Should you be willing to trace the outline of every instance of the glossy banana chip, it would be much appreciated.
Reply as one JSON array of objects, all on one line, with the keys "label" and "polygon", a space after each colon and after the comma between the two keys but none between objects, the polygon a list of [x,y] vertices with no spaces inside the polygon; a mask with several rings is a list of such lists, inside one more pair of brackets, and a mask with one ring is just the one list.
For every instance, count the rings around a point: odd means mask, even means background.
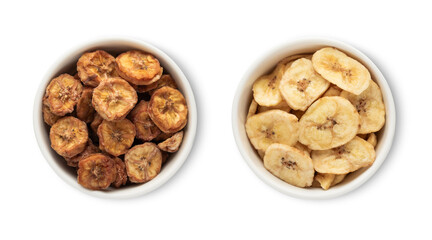
[{"label": "glossy banana chip", "polygon": [[92,103],[95,109],[103,119],[110,121],[116,121],[124,119],[127,115],[134,107],[137,102],[138,98],[137,94],[134,88],[126,81],[120,78],[110,78],[100,83],[98,87],[93,90],[93,94]]},{"label": "glossy banana chip", "polygon": [[126,80],[136,85],[149,85],[159,80],[161,77],[163,70],[158,60],[151,54],[136,50],[132,50],[121,54],[116,58],[116,68],[119,75]]},{"label": "glossy banana chip", "polygon": [[176,89],[169,87],[165,86],[155,91],[150,100],[149,105],[149,114],[151,118],[158,128],[162,131],[166,133],[172,133],[177,132],[184,128],[187,123],[188,112],[188,108],[184,96]]},{"label": "glossy banana chip", "polygon": [[64,117],[59,120],[51,127],[50,131],[50,135],[51,147],[60,155],[64,157],[70,158],[75,156],[84,151],[88,141],[88,134],[87,125],[82,121],[74,117],[68,116],[70,117]]},{"label": "glossy banana chip", "polygon": [[51,80],[51,81],[46,89],[45,95],[46,103],[50,107],[50,111],[54,114],[59,116],[63,116],[74,111],[74,108],[78,101],[81,95],[83,88],[80,82],[72,76],[68,74],[63,74]]},{"label": "glossy banana chip", "polygon": [[98,129],[97,134],[99,138],[99,148],[104,151],[114,156],[118,156],[126,153],[133,143],[136,135],[135,125],[128,119],[122,119],[124,120],[114,122],[110,122],[105,120],[99,125]]},{"label": "glossy banana chip", "polygon": [[102,190],[107,188],[115,181],[117,172],[116,171],[115,163],[113,159],[106,155],[98,153],[92,154],[81,160],[78,165],[78,175],[77,179],[79,184],[88,189],[95,190]]},{"label": "glossy banana chip", "polygon": [[162,151],[168,152],[172,153],[177,152],[182,142],[183,138],[183,131],[181,131],[179,132],[174,134],[173,136],[162,142],[157,145]]},{"label": "glossy banana chip", "polygon": [[130,114],[130,118],[134,124],[136,129],[137,134],[136,137],[144,141],[151,141],[156,137],[162,132],[160,130],[150,118],[148,110],[149,110],[148,106],[148,102],[141,100],[131,112]]},{"label": "glossy banana chip", "polygon": [[97,51],[85,53],[80,57],[77,63],[77,67],[78,75],[84,85],[94,87],[98,87],[99,83],[109,78],[118,76],[116,72],[115,65],[115,58],[108,53],[102,50],[97,50]]},{"label": "glossy banana chip", "polygon": [[76,114],[79,119],[87,123],[90,123],[93,119],[94,118],[95,110],[92,104],[92,102],[93,88],[88,87],[84,87],[83,91],[79,100],[78,101],[76,108]]},{"label": "glossy banana chip", "polygon": [[151,180],[158,175],[161,169],[162,163],[162,156],[161,152],[157,146],[153,143],[148,142],[143,144],[135,146],[128,151],[125,156],[125,163],[128,177],[131,182],[138,183],[142,183],[147,182]]}]

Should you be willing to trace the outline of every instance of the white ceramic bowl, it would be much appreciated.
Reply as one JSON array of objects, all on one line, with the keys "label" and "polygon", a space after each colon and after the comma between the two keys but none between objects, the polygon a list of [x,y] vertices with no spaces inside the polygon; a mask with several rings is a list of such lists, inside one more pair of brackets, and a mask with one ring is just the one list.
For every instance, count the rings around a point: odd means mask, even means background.
[{"label": "white ceramic bowl", "polygon": [[[323,38],[315,38],[313,39],[303,39],[283,45],[277,48],[259,59],[244,76],[237,89],[233,103],[232,116],[232,121],[233,133],[239,150],[244,159],[256,175],[269,185],[281,192],[291,196],[312,199],[323,199],[336,197],[349,192],[357,188],[368,180],[378,169],[386,158],[391,147],[395,130],[396,116],[394,103],[391,91],[383,75],[373,62],[365,55],[355,48],[345,43],[339,41]],[[373,165],[368,168],[364,168],[348,175],[343,182],[325,191],[320,188],[302,188],[296,187],[285,182],[276,177],[265,169],[262,161],[249,141],[244,126],[248,109],[252,98],[252,86],[254,81],[259,77],[269,72],[282,58],[292,55],[304,53],[312,53],[320,48],[330,46],[338,48],[350,56],[358,60],[368,68],[373,78],[381,88],[386,109],[386,124],[377,135],[378,139],[378,144],[376,148],[376,159]]]},{"label": "white ceramic bowl", "polygon": [[[66,182],[76,188],[88,194],[99,197],[108,198],[127,198],[134,197],[148,193],[164,184],[175,174],[186,160],[194,142],[197,125],[197,110],[193,92],[186,77],[181,70],[171,58],[163,52],[150,44],[136,39],[126,38],[105,38],[86,43],[71,50],[60,59],[54,63],[42,80],[35,97],[33,117],[34,130],[38,144],[42,153],[54,171]],[[72,74],[76,71],[76,63],[83,52],[90,51],[100,49],[116,54],[133,49],[139,49],[151,53],[159,60],[165,71],[170,73],[175,80],[180,90],[185,97],[188,107],[188,123],[184,130],[184,139],[180,148],[163,167],[159,175],[149,182],[142,184],[134,184],[117,189],[106,191],[93,191],[82,187],[77,181],[75,172],[73,168],[67,166],[64,159],[58,155],[50,148],[49,131],[49,127],[44,123],[42,115],[42,98],[45,92],[45,88],[52,79],[62,73],[68,72]]]}]

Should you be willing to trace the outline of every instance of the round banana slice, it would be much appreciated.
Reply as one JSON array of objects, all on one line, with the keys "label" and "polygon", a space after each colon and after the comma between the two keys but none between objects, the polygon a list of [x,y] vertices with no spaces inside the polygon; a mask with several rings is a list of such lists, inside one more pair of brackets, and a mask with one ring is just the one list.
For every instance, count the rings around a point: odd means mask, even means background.
[{"label": "round banana slice", "polygon": [[90,125],[90,126],[93,131],[93,132],[97,133],[98,128],[101,123],[102,123],[104,119],[96,112],[94,116],[93,120]]},{"label": "round banana slice", "polygon": [[150,117],[159,129],[166,133],[172,133],[177,132],[184,128],[187,122],[188,110],[184,96],[177,90],[170,87],[165,86],[157,90],[152,96],[149,103],[149,115]]},{"label": "round banana slice", "polygon": [[262,106],[258,106],[258,113],[261,113],[266,111],[271,110],[277,109],[285,111],[289,113],[291,110],[291,109],[286,102],[286,101],[283,100],[282,102],[277,105],[270,107]]},{"label": "round banana slice", "polygon": [[159,80],[162,74],[163,70],[158,60],[151,54],[136,50],[132,50],[121,54],[116,58],[116,68],[120,76],[126,80],[136,85],[148,85],[153,83]]},{"label": "round banana slice", "polygon": [[82,152],[75,156],[71,158],[64,157],[68,166],[75,167],[77,167],[80,160],[81,160],[92,154],[96,153],[100,153],[100,151],[98,147],[97,148],[89,138],[86,147]]},{"label": "round banana slice", "polygon": [[64,117],[59,120],[51,127],[50,131],[50,135],[51,147],[60,155],[64,157],[73,157],[82,152],[85,148],[87,144],[88,138],[88,132],[86,124],[82,121],[74,117],[68,116],[70,117]]},{"label": "round banana slice", "polygon": [[249,118],[254,115],[256,114],[258,106],[257,102],[253,99],[252,100],[248,110],[247,118]]},{"label": "round banana slice", "polygon": [[368,88],[371,76],[367,68],[356,60],[348,56],[344,53],[334,48],[327,47],[319,50],[313,54],[312,61],[314,69],[324,78],[342,89],[358,95]]},{"label": "round banana slice", "polygon": [[144,141],[151,141],[161,133],[160,129],[157,127],[151,119],[148,112],[148,102],[141,100],[131,112],[130,114],[130,118],[134,124],[136,129],[137,133],[136,137]]},{"label": "round banana slice", "polygon": [[333,97],[323,97],[313,103],[299,121],[300,125],[299,141],[313,150],[324,150],[340,146],[354,138],[358,131],[360,119],[359,115],[353,105],[347,100],[344,98],[335,96]]},{"label": "round banana slice", "polygon": [[375,134],[374,133],[370,133],[367,139],[367,143],[368,142],[375,148],[377,144],[377,138]]},{"label": "round banana slice", "polygon": [[113,159],[115,163],[116,175],[116,177],[112,185],[117,188],[121,187],[121,186],[126,184],[127,180],[126,165],[125,167],[124,161],[117,157],[114,157]]},{"label": "round banana slice", "polygon": [[261,113],[257,114],[247,119],[245,127],[248,136],[250,141],[255,149],[265,151],[271,144],[276,143],[280,143],[292,146],[297,142],[298,138],[298,119],[293,115],[281,110],[271,110]]},{"label": "round banana slice", "polygon": [[183,138],[183,131],[182,131],[174,134],[173,136],[162,142],[157,145],[162,151],[173,153],[173,152],[177,152],[182,142]]},{"label": "round banana slice", "polygon": [[97,154],[92,154],[81,160],[78,165],[78,175],[77,179],[79,184],[88,189],[95,190],[100,190],[108,188],[111,184],[116,178],[116,169],[114,160],[104,154],[96,153]]},{"label": "round banana slice", "polygon": [[163,74],[159,80],[149,85],[143,85],[137,86],[138,88],[138,92],[147,92],[151,95],[150,96],[158,89],[162,87],[167,86],[176,89],[178,88],[177,85],[173,79],[170,74]]},{"label": "round banana slice", "polygon": [[313,160],[313,164],[316,171],[321,173],[344,174],[355,171],[363,167],[367,167],[373,164],[375,157],[375,153],[374,149],[372,145],[366,141],[356,136],[355,138],[344,145],[339,147],[327,150],[323,150],[313,151],[311,155]]},{"label": "round banana slice", "polygon": [[138,98],[137,94],[133,87],[126,81],[120,78],[110,78],[100,83],[98,87],[93,90],[93,94],[92,103],[96,111],[105,119],[109,121],[116,121],[124,119],[127,115],[133,108],[137,102]]},{"label": "round banana slice", "polygon": [[268,107],[277,105],[282,102],[282,97],[279,90],[279,85],[285,69],[285,64],[278,64],[271,74],[265,75],[259,78],[254,82],[253,87],[253,96],[256,102],[261,106],[268,106]]},{"label": "round banana slice", "polygon": [[148,142],[143,144],[135,146],[128,151],[125,156],[125,163],[128,177],[131,182],[138,183],[142,183],[147,182],[151,180],[158,175],[161,169],[162,161],[162,156],[161,152],[157,146],[153,143]]},{"label": "round banana slice", "polygon": [[270,145],[267,149],[265,153],[264,160],[264,167],[274,175],[284,181],[295,186],[300,187],[307,187],[311,186],[314,179],[314,169],[312,159],[302,151],[284,144],[275,143]]},{"label": "round banana slice", "polygon": [[63,116],[69,113],[73,112],[74,108],[78,101],[81,95],[82,91],[82,87],[81,83],[72,76],[68,74],[63,74],[51,80],[51,81],[46,89],[45,97],[46,102],[49,106],[52,113],[59,116]]},{"label": "round banana slice", "polygon": [[76,114],[79,119],[87,123],[90,123],[93,119],[95,111],[93,105],[92,107],[92,102],[93,88],[88,87],[84,87],[84,89],[80,98],[78,101],[76,108]]},{"label": "round banana slice", "polygon": [[334,186],[342,182],[346,176],[348,174],[335,174],[335,177],[331,185],[332,186]]},{"label": "round banana slice", "polygon": [[44,97],[42,109],[44,122],[50,126],[54,125],[61,117],[56,115],[53,113],[51,111],[47,102],[46,103],[46,99]]},{"label": "round banana slice", "polygon": [[359,95],[352,94],[346,91],[343,91],[340,96],[345,98],[349,100],[356,108],[360,116],[360,128],[358,132],[360,134],[364,134],[378,131],[384,126],[385,120],[385,108],[382,97],[381,91],[377,84],[373,81],[370,81],[369,87]]},{"label": "round banana slice", "polygon": [[286,70],[279,85],[279,89],[283,97],[287,103],[292,109],[305,111],[313,102],[327,90],[330,85],[330,83],[319,75],[313,68],[312,61],[305,58],[301,58],[292,63],[291,67]]},{"label": "round banana slice", "polygon": [[126,153],[133,143],[136,135],[135,125],[128,119],[122,119],[124,120],[114,122],[110,122],[105,120],[99,125],[98,129],[97,134],[99,138],[99,145],[100,149],[114,156],[118,156]]},{"label": "round banana slice", "polygon": [[340,95],[342,91],[342,89],[341,89],[335,85],[332,84],[322,96],[324,97],[329,96],[340,96]]},{"label": "round banana slice", "polygon": [[79,59],[77,63],[77,67],[78,75],[84,85],[92,87],[98,87],[99,83],[109,78],[118,76],[116,72],[115,65],[115,58],[108,53],[102,50],[96,50],[98,51],[84,53]]}]

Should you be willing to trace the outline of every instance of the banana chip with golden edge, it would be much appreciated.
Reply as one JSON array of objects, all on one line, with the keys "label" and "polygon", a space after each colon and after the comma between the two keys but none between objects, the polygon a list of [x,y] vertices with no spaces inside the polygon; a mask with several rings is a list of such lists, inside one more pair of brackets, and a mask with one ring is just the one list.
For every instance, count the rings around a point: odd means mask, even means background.
[{"label": "banana chip with golden edge", "polygon": [[44,122],[50,126],[51,126],[57,122],[61,117],[62,116],[58,116],[51,112],[51,111],[47,102],[46,103],[46,99],[44,97],[43,103],[42,110]]},{"label": "banana chip with golden edge", "polygon": [[158,89],[165,86],[171,87],[175,89],[179,88],[177,86],[177,85],[173,79],[170,74],[163,74],[159,80],[149,85],[145,85],[137,86],[138,88],[137,92],[147,92],[151,95],[150,96]]},{"label": "banana chip with golden edge", "polygon": [[257,111],[257,113],[261,113],[266,111],[273,110],[277,109],[285,111],[289,113],[291,110],[291,109],[286,102],[286,101],[283,100],[277,105],[269,107],[263,106],[258,106]]},{"label": "banana chip with golden edge", "polygon": [[162,155],[160,149],[153,143],[147,142],[140,145],[136,145],[127,152],[125,156],[125,163],[128,177],[131,182],[138,183],[142,183],[147,182],[151,180],[158,175],[161,169],[162,161]]},{"label": "banana chip with golden edge", "polygon": [[100,149],[96,146],[93,143],[89,138],[86,147],[82,152],[75,156],[71,158],[64,157],[68,166],[75,167],[77,167],[80,160],[85,158],[90,155],[96,153],[100,153]]},{"label": "banana chip with golden edge", "polygon": [[110,157],[100,153],[95,153],[97,154],[92,154],[81,160],[78,165],[78,175],[77,179],[79,184],[88,189],[95,190],[100,190],[108,188],[111,184],[116,178],[116,169],[114,160],[110,158]]},{"label": "banana chip with golden edge", "polygon": [[141,100],[131,112],[130,114],[130,118],[134,124],[136,129],[137,133],[136,137],[144,141],[151,141],[161,133],[160,129],[157,127],[151,119],[148,112],[148,102]]},{"label": "banana chip with golden edge", "polygon": [[126,184],[127,180],[127,176],[126,169],[124,162],[120,158],[116,157],[113,158],[113,159],[115,163],[116,175],[116,177],[112,185],[117,188],[121,187],[121,186]]},{"label": "banana chip with golden edge", "polygon": [[321,173],[344,174],[355,171],[363,167],[367,167],[373,164],[375,160],[375,151],[372,145],[366,141],[356,136],[353,140],[342,146],[327,150],[322,150],[312,151],[311,155],[313,160],[314,167],[316,171]]},{"label": "banana chip with golden edge", "polygon": [[92,105],[92,100],[93,88],[88,87],[84,87],[84,89],[76,107],[76,114],[79,119],[87,123],[90,123],[93,119],[95,111],[93,106]]},{"label": "banana chip with golden edge", "polygon": [[118,76],[116,72],[115,65],[115,58],[108,53],[102,50],[96,50],[98,51],[84,53],[79,59],[77,63],[77,67],[78,75],[84,85],[94,87],[98,87],[99,83],[109,78]]},{"label": "banana chip with golden edge", "polygon": [[177,152],[182,142],[183,138],[183,131],[182,131],[175,133],[173,136],[162,142],[157,145],[162,151],[173,153],[173,152]]},{"label": "banana chip with golden edge", "polygon": [[156,125],[162,131],[166,133],[172,133],[177,132],[184,128],[187,122],[188,112],[188,108],[184,96],[176,89],[169,87],[165,86],[155,91],[150,100],[149,105],[149,113],[150,117]]},{"label": "banana chip with golden edge", "polygon": [[120,78],[110,78],[100,83],[98,87],[93,90],[93,94],[92,103],[95,109],[101,116],[103,118],[109,121],[116,121],[124,119],[127,115],[133,108],[137,102],[138,98],[137,94],[134,88],[126,81]]},{"label": "banana chip with golden edge", "polygon": [[340,146],[350,141],[357,133],[359,127],[360,117],[353,105],[349,101],[344,98],[336,96],[331,97],[323,97],[313,103],[299,121],[299,141],[313,150],[325,150]]},{"label": "banana chip with golden edge", "polygon": [[124,119],[120,121],[111,122],[104,120],[98,128],[97,134],[99,138],[99,145],[100,149],[114,156],[118,156],[126,153],[133,143],[136,135],[135,125],[128,119]]},{"label": "banana chip with golden edge", "polygon": [[68,116],[69,117],[64,117],[59,120],[51,127],[50,131],[50,135],[51,147],[61,156],[70,158],[75,156],[82,152],[85,148],[87,144],[88,138],[88,134],[87,125],[82,121],[74,117]]},{"label": "banana chip with golden edge", "polygon": [[63,116],[69,113],[73,112],[74,108],[78,101],[81,95],[83,87],[79,81],[72,76],[68,74],[62,74],[51,81],[46,89],[45,96],[46,102],[49,106],[52,113],[59,116]]},{"label": "banana chip with golden edge", "polygon": [[136,50],[132,50],[121,54],[116,58],[116,68],[120,76],[126,80],[136,85],[148,85],[153,83],[159,80],[162,74],[163,70],[158,60],[151,54]]}]

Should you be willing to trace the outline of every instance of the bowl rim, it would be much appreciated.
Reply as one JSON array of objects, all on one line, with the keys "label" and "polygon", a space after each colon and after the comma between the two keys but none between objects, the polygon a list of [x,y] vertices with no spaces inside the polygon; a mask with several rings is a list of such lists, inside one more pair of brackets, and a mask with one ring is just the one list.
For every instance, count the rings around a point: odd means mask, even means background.
[{"label": "bowl rim", "polygon": [[[160,187],[170,180],[178,171],[187,159],[194,144],[196,134],[198,113],[194,93],[189,81],[180,68],[167,54],[157,47],[143,40],[134,37],[118,36],[108,36],[94,38],[90,40],[82,42],[70,48],[61,54],[58,58],[47,70],[41,79],[40,83],[35,95],[33,107],[33,128],[37,143],[42,154],[55,173],[64,181],[80,191],[95,197],[110,199],[121,199],[132,198],[144,195],[151,192]],[[53,75],[79,54],[102,45],[109,45],[128,48],[136,48],[150,52],[155,55],[167,65],[171,68],[171,74],[175,73],[179,77],[175,80],[181,82],[183,92],[188,104],[188,116],[187,135],[189,136],[184,138],[180,149],[176,154],[175,161],[170,161],[170,168],[165,171],[164,175],[160,175],[148,182],[135,187],[124,189],[118,189],[111,191],[95,191],[84,188],[77,183],[76,179],[72,178],[60,166],[52,155],[49,144],[43,139],[46,132],[41,126],[45,124],[42,116],[42,98],[45,92],[46,87]]]},{"label": "bowl rim", "polygon": [[[252,64],[243,76],[236,89],[232,105],[232,128],[235,141],[238,149],[242,157],[252,171],[264,182],[280,192],[290,196],[305,199],[327,199],[339,197],[358,188],[371,178],[378,170],[386,158],[392,146],[395,132],[396,120],[396,114],[395,105],[391,90],[385,77],[371,59],[356,48],[349,44],[335,39],[324,37],[305,37],[286,42],[259,56]],[[242,94],[246,91],[244,86],[251,81],[254,74],[263,63],[272,59],[284,51],[289,51],[294,52],[296,48],[309,44],[311,48],[321,46],[331,46],[339,49],[364,63],[375,78],[374,80],[379,84],[382,93],[386,108],[386,133],[381,142],[380,151],[377,153],[375,163],[350,182],[340,187],[334,187],[327,190],[317,189],[320,191],[315,191],[311,189],[296,187],[284,182],[271,174],[262,166],[257,166],[251,158],[249,151],[255,151],[249,142],[245,143],[240,132],[240,128],[244,128],[244,124],[240,123],[238,117]]]}]

